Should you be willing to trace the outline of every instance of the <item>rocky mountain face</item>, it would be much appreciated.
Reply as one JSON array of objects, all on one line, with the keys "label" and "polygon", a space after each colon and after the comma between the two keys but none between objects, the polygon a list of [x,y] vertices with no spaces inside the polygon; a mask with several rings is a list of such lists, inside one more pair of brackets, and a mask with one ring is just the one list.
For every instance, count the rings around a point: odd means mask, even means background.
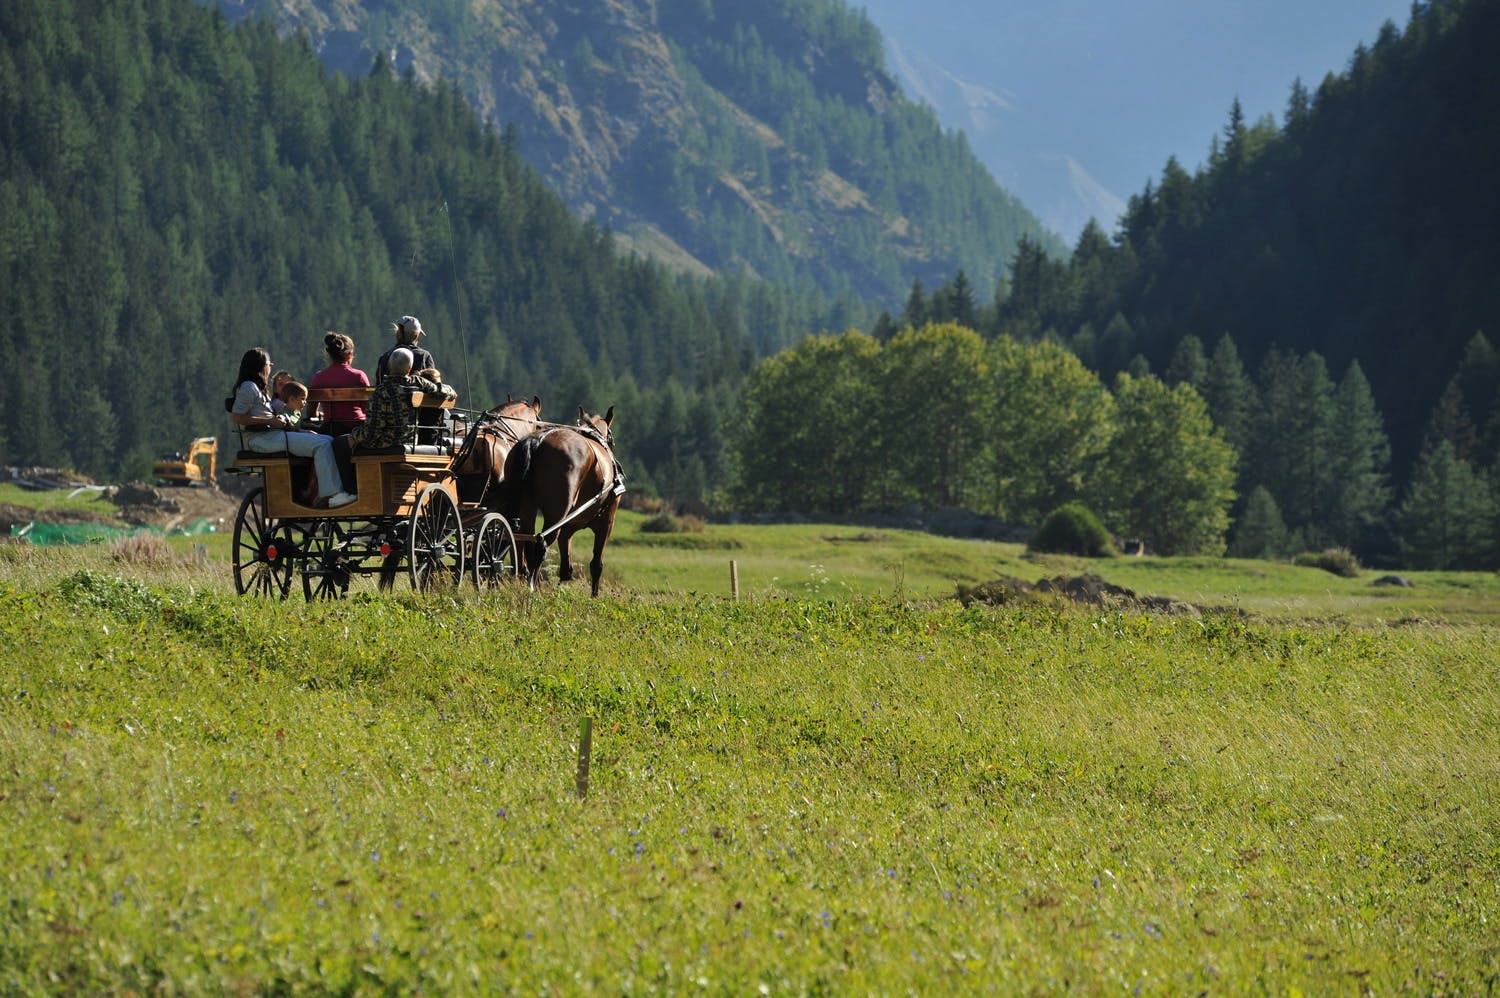
[{"label": "rocky mountain face", "polygon": [[991,289],[1023,236],[1061,248],[1036,219],[985,172],[960,135],[945,133],[930,110],[908,102],[882,64],[879,36],[869,22],[838,0],[791,0],[765,5],[712,0],[207,0],[231,19],[269,17],[283,34],[302,34],[331,70],[362,77],[379,58],[424,84],[455,84],[483,117],[513,134],[522,156],[539,169],[575,211],[610,228],[621,242],[682,270],[705,273],[738,271],[791,284],[815,284],[827,294],[898,306],[915,277],[934,284],[965,268],[981,293]]}]

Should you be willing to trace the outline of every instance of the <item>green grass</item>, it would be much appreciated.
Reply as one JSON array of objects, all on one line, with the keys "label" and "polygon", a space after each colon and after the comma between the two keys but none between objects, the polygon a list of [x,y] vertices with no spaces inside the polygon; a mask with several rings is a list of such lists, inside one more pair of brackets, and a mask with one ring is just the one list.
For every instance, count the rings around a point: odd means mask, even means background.
[{"label": "green grass", "polygon": [[[728,574],[697,597],[642,591],[590,602],[577,588],[532,595],[360,595],[335,605],[237,600],[224,590],[223,567],[170,559],[124,571],[100,551],[0,551],[0,897],[0,989],[18,992],[184,991],[999,992],[1064,989],[1165,992],[1484,992],[1500,982],[1500,801],[1500,702],[1493,626],[1130,616],[1036,605],[1017,610],[868,596],[828,599],[861,565],[880,586],[878,542],[830,542],[818,599],[759,581],[738,604],[723,598]],[[753,573],[791,565],[802,528],[776,528],[777,555],[739,547]],[[574,794],[577,725],[585,714],[596,720],[590,796]],[[645,570],[628,542],[616,551],[620,583]]]},{"label": "green grass", "polygon": [[24,489],[16,484],[0,484],[0,505],[12,505],[47,511],[70,510],[88,513],[104,518],[111,518],[119,510],[98,491],[88,490],[72,494],[73,490],[50,490],[36,491]]},{"label": "green grass", "polygon": [[[1404,571],[1414,588],[1376,587],[1370,583],[1385,572],[1369,570],[1355,580],[1288,563],[1228,559],[1133,557],[1093,559],[1027,554],[1023,545],[936,536],[913,531],[813,524],[767,526],[710,524],[702,533],[656,534],[641,531],[646,515],[622,511],[606,553],[605,585],[611,592],[678,598],[730,594],[731,561],[735,562],[742,596],[829,599],[876,597],[931,599],[952,596],[959,584],[972,585],[1008,575],[1030,581],[1054,576],[1094,573],[1143,595],[1164,596],[1205,607],[1229,608],[1272,619],[1385,623],[1418,621],[1500,623],[1500,573]],[[230,531],[218,535],[168,538],[168,545],[179,557],[179,564],[131,567],[148,579],[230,589]],[[19,554],[35,572],[47,565],[76,566],[88,562],[88,556],[56,549]],[[574,560],[577,573],[586,580],[593,535],[584,531],[574,542]],[[208,562],[202,571],[184,570],[204,546]],[[58,493],[23,493],[56,503]],[[355,591],[374,592],[367,579],[356,583]],[[79,497],[76,502],[105,502]]]}]

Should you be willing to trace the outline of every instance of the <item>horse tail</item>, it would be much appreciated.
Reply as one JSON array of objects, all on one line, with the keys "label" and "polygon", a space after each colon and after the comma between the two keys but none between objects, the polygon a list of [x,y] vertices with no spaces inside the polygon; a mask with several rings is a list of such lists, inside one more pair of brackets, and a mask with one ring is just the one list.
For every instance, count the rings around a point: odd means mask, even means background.
[{"label": "horse tail", "polygon": [[530,475],[534,456],[541,442],[540,434],[523,438],[512,448],[505,462],[503,476],[495,491],[495,501],[492,508],[509,518],[517,515],[523,490]]}]

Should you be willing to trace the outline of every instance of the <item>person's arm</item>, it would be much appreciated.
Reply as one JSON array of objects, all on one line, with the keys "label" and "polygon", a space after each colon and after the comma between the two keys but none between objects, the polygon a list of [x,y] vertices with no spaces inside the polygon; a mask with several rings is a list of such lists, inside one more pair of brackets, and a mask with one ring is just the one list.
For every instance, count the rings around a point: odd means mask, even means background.
[{"label": "person's arm", "polygon": [[456,390],[451,386],[445,383],[434,382],[427,378],[415,375],[416,387],[425,393],[441,395],[445,398],[456,398]]},{"label": "person's arm", "polygon": [[286,428],[292,425],[284,415],[260,416],[231,412],[231,420],[237,425],[247,427],[259,427]]},{"label": "person's arm", "polygon": [[[244,427],[258,427],[283,428],[289,425],[284,418],[271,412],[269,405],[252,383],[247,381],[237,389],[233,408],[230,413],[231,421],[236,425]],[[258,413],[252,410],[263,410]]]}]

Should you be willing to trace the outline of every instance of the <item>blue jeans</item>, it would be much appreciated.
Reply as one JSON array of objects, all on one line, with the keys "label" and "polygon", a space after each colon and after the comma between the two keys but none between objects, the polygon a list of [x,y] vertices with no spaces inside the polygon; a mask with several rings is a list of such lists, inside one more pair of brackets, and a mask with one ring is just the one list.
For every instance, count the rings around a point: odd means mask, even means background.
[{"label": "blue jeans", "polygon": [[247,448],[258,453],[268,453],[284,451],[297,456],[312,458],[318,481],[318,498],[325,499],[341,490],[341,480],[332,445],[334,439],[326,435],[292,430],[269,430],[258,432],[245,432],[244,438]]}]

